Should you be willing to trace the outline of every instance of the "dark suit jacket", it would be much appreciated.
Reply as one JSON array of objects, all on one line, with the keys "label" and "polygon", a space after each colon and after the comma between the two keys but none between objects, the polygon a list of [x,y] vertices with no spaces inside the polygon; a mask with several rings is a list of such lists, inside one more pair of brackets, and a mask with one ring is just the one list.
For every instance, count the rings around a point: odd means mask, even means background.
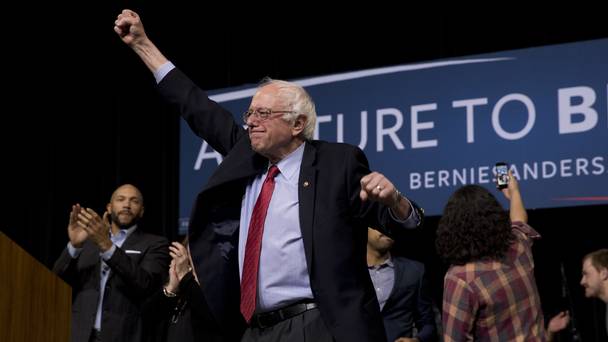
[{"label": "dark suit jacket", "polygon": [[145,332],[150,335],[147,340],[161,342],[193,342],[197,341],[212,342],[222,342],[224,338],[217,325],[210,326],[208,323],[214,319],[208,316],[210,312],[204,299],[200,287],[196,282],[191,271],[184,276],[179,285],[178,296],[170,298],[164,295],[162,289],[159,289],[146,303],[145,307],[147,322],[152,324],[152,328]]},{"label": "dark suit jacket", "polygon": [[[424,275],[425,271],[424,265],[418,262],[408,259],[400,257],[393,257],[395,279],[392,291],[382,310],[382,314],[388,341],[392,342],[401,337],[418,337],[421,342],[435,341],[436,337],[436,328],[432,306],[432,301],[429,294]],[[417,336],[412,336],[414,323],[418,331]]]},{"label": "dark suit jacket", "polygon": [[[168,249],[168,241],[162,237],[144,233],[138,228],[125,240],[121,248],[117,248],[111,258],[106,261],[111,270],[105,287],[101,325],[102,341],[141,341],[142,335],[141,305],[147,297],[159,288],[168,271],[169,258]],[[72,342],[87,342],[93,328],[99,299],[100,273],[100,250],[94,242],[86,241],[78,258],[73,259],[66,248],[54,265],[53,271],[72,286]],[[128,253],[124,251],[139,251],[140,253]]]},{"label": "dark suit jacket", "polygon": [[[366,266],[367,226],[382,227],[387,233],[394,229],[404,229],[404,225],[391,219],[387,208],[375,202],[361,202],[359,198],[361,177],[369,173],[367,160],[362,151],[354,146],[318,141],[307,141],[305,148],[299,178],[299,217],[312,291],[324,322],[337,341],[367,341],[380,342],[386,340],[378,304]],[[213,315],[224,330],[233,334],[229,339],[239,340],[245,325],[239,309],[240,289],[237,255],[241,204],[247,183],[267,167],[269,161],[251,149],[248,134],[230,113],[211,100],[182,73],[175,68],[159,83],[159,89],[164,98],[179,111],[194,132],[225,157],[202,191],[198,194],[190,220],[189,235],[194,266],[200,280],[204,296]]]}]

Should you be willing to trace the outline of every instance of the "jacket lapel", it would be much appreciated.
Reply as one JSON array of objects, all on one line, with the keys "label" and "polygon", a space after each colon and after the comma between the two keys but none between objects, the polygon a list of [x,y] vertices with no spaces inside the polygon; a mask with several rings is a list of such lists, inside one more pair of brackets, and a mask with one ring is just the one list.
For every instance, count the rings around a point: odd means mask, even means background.
[{"label": "jacket lapel", "polygon": [[[144,245],[142,239],[138,238],[138,236],[143,233],[140,231],[140,227],[136,228],[126,239],[123,243],[121,247],[115,246],[119,249],[121,249],[124,253],[128,255],[126,252],[128,250],[138,250],[142,254],[146,252],[142,249]],[[115,272],[110,271],[108,279],[108,283],[113,277]],[[136,257],[138,258],[134,260],[138,260],[140,258]]]},{"label": "jacket lapel", "polygon": [[403,283],[403,279],[404,274],[403,269],[404,265],[400,262],[393,256],[392,258],[394,273],[394,281],[393,286],[385,304],[383,311],[393,303],[396,299],[397,291],[401,290],[400,289],[399,285]]},{"label": "jacket lapel", "polygon": [[299,216],[307,263],[310,275],[312,272],[313,236],[314,213],[317,175],[317,170],[315,165],[317,150],[311,143],[306,142],[303,159],[301,164],[299,181],[298,186]]},{"label": "jacket lapel", "polygon": [[142,248],[138,247],[142,242],[141,239],[137,238],[141,233],[139,227],[138,227],[127,237],[120,248],[124,251],[129,250],[139,250]]}]

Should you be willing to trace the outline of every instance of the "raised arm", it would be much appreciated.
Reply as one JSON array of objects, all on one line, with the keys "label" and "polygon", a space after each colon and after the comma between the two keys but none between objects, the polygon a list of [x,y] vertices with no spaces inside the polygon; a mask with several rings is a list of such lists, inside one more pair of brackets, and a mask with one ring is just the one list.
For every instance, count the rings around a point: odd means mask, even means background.
[{"label": "raised arm", "polygon": [[125,44],[129,46],[155,75],[159,84],[158,88],[161,95],[168,104],[186,120],[194,133],[206,141],[211,147],[224,156],[233,148],[236,143],[245,133],[242,124],[236,122],[232,114],[215,102],[209,99],[207,93],[200,88],[184,74],[175,68],[146,35],[140,16],[133,11],[125,9],[116,18],[114,30]]},{"label": "raised arm", "polygon": [[67,231],[68,231],[69,243],[53,266],[53,272],[54,272],[67,282],[74,286],[77,272],[76,268],[77,260],[82,250],[81,249],[89,234],[78,224],[78,214],[81,210],[80,204],[74,204],[69,216],[69,221]]},{"label": "raised arm", "polygon": [[158,70],[162,65],[168,61],[167,59],[147,36],[144,29],[142,21],[137,13],[128,9],[124,9],[117,17],[115,23],[114,30],[120,37],[123,42],[133,49],[151,71],[154,72]]},{"label": "raised arm", "polygon": [[518,221],[522,222],[527,223],[528,219],[528,216],[524,206],[519,187],[518,181],[513,175],[511,171],[509,171],[509,182],[508,187],[502,190],[504,195],[510,202],[510,218],[512,223]]}]

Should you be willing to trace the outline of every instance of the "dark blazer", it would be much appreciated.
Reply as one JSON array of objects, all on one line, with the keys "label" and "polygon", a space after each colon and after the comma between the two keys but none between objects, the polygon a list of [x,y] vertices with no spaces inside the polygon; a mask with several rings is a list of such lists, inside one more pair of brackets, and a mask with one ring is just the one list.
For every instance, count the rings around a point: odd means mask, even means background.
[{"label": "dark blazer", "polygon": [[[367,341],[380,342],[386,340],[378,304],[367,269],[366,260],[367,226],[378,226],[389,234],[391,230],[410,228],[391,219],[387,208],[375,202],[361,202],[359,197],[361,177],[369,173],[367,158],[359,148],[350,145],[307,140],[299,176],[299,217],[312,291],[324,322],[336,341]],[[195,269],[200,278],[202,290],[213,316],[233,340],[239,340],[245,326],[239,307],[240,286],[237,256],[241,203],[248,182],[268,167],[268,160],[251,150],[248,134],[229,112],[207,98],[206,94],[178,70],[174,69],[159,83],[159,91],[167,101],[177,109],[195,133],[206,141],[225,158],[197,197],[190,220],[189,231],[190,246]],[[407,221],[412,228],[417,224]]]},{"label": "dark blazer", "polygon": [[204,299],[200,287],[196,282],[191,271],[180,281],[177,297],[167,297],[160,288],[145,304],[146,323],[152,323],[152,327],[145,332],[150,335],[147,340],[161,342],[193,342],[197,341],[212,342],[222,342],[224,338],[216,325],[207,324],[214,319],[208,316],[210,312]]},{"label": "dark blazer", "polygon": [[[425,269],[422,263],[401,257],[393,257],[395,277],[393,288],[381,312],[383,317],[387,337],[389,342],[394,342],[398,337],[417,337],[422,342],[434,341],[437,337],[437,333],[432,306],[432,300],[428,291],[425,278]],[[413,336],[413,328],[415,324],[417,331],[416,336]]]},{"label": "dark blazer", "polygon": [[[125,240],[121,248],[117,248],[111,258],[106,261],[111,270],[104,292],[104,296],[101,327],[102,341],[142,341],[141,307],[144,300],[160,287],[168,271],[169,258],[168,249],[168,241],[162,237],[144,233],[138,228]],[[78,258],[73,259],[65,248],[52,270],[72,286],[72,342],[87,342],[93,329],[99,298],[100,272],[100,249],[92,242],[87,240]],[[141,253],[125,253],[137,250]]]}]

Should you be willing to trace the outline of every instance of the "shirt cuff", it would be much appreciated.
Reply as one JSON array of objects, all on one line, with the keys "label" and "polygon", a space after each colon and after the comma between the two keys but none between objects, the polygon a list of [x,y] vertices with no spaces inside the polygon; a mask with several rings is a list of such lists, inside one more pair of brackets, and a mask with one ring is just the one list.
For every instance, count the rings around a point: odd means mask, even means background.
[{"label": "shirt cuff", "polygon": [[168,61],[167,62],[163,64],[155,71],[154,72],[154,76],[156,80],[157,84],[159,84],[169,72],[175,68],[174,64],[172,62]]},{"label": "shirt cuff", "polygon": [[389,208],[389,214],[394,221],[401,223],[406,223],[406,222],[410,223],[414,222],[416,227],[420,221],[420,218],[417,212],[412,204],[407,197],[403,196],[402,197],[403,199],[408,202],[409,205],[411,209],[410,214],[405,220],[403,220],[397,217],[393,212],[392,208]]},{"label": "shirt cuff", "polygon": [[113,255],[117,247],[114,243],[111,248],[104,252],[100,254],[103,260],[109,260]]},{"label": "shirt cuff", "polygon": [[78,257],[82,251],[82,248],[77,248],[73,246],[69,241],[67,245],[68,252],[73,259],[74,257],[74,259]]}]

